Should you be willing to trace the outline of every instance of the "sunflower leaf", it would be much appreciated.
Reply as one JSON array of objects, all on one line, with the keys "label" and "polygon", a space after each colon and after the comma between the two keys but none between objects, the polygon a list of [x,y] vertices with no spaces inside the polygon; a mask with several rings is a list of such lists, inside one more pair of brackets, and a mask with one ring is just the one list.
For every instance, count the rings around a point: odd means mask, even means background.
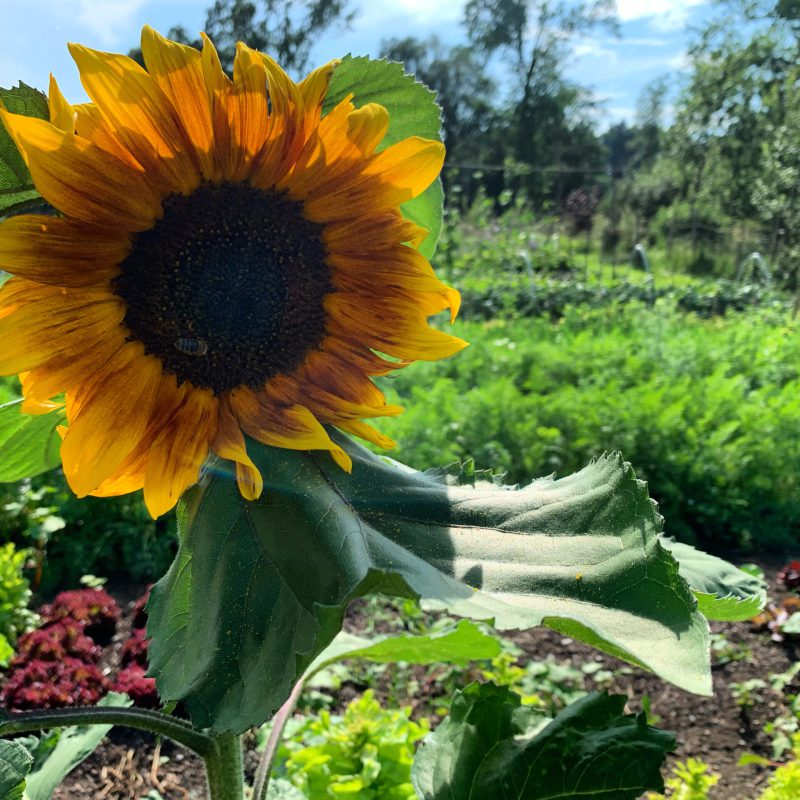
[{"label": "sunflower leaf", "polygon": [[0,483],[7,483],[31,477],[56,467],[60,462],[59,456],[61,440],[56,430],[57,426],[63,422],[63,413],[58,411],[32,416],[21,412],[22,399],[16,399],[0,406]]},{"label": "sunflower leaf", "polygon": [[[376,103],[385,107],[389,113],[389,128],[380,146],[379,150],[412,136],[441,140],[442,119],[435,93],[410,75],[405,74],[403,64],[347,55],[334,71],[322,111],[326,113],[352,93],[355,106],[359,108],[368,103]],[[422,195],[402,205],[401,210],[407,218],[427,229],[429,234],[418,250],[427,258],[432,258],[441,232],[443,200],[441,181],[437,179]]]},{"label": "sunflower leaf", "polygon": [[[25,205],[40,198],[40,194],[34,186],[33,181],[22,157],[11,137],[0,121],[0,215],[8,214]],[[47,98],[43,93],[21,82],[18,87],[8,89],[0,88],[0,101],[9,112],[45,119],[50,118]]]},{"label": "sunflower leaf", "polygon": [[435,477],[390,464],[343,436],[332,434],[353,458],[353,474],[343,473],[326,454],[299,452],[249,443],[250,453],[267,481],[262,498],[252,503],[241,499],[230,469],[214,469],[179,505],[179,552],[168,574],[154,587],[149,606],[150,666],[164,700],[184,700],[198,726],[237,731],[262,723],[283,703],[297,679],[339,632],[349,600],[374,592],[419,597],[424,606],[475,619],[492,619],[501,630],[545,625],[646,668],[689,691],[710,694],[708,626],[671,555],[659,543],[661,520],[645,488],[619,455],[603,456],[572,476],[557,480],[546,477],[516,491],[476,481],[475,486],[450,486]]},{"label": "sunflower leaf", "polygon": [[489,797],[499,800],[585,800],[601,797],[611,800],[635,800],[647,789],[663,791],[664,785],[659,771],[676,740],[673,734],[647,726],[644,716],[623,715],[626,697],[593,693],[571,704],[532,737],[525,728],[525,716],[518,697],[506,687],[472,684],[454,695],[450,716],[424,742],[415,759],[412,774],[413,785],[422,800],[470,800]]}]

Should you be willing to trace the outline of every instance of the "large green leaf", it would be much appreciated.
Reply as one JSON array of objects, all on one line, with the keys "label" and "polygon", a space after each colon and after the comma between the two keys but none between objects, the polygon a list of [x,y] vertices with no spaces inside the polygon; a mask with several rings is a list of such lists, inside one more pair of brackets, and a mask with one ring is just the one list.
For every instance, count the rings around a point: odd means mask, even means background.
[{"label": "large green leaf", "polygon": [[[57,787],[68,774],[97,748],[113,725],[89,725],[66,728],[61,734],[55,747],[40,768],[28,776],[25,790],[26,800],[49,800]],[[119,707],[131,706],[132,702],[125,694],[110,693],[98,702],[98,706]]]},{"label": "large green leaf", "polygon": [[62,423],[63,414],[58,411],[42,415],[29,415],[21,412],[21,399],[0,405],[0,482],[12,482],[37,475],[58,465],[61,440],[56,430],[57,426]]},{"label": "large green leaf", "polygon": [[411,778],[421,800],[598,800],[634,800],[647,790],[664,790],[660,769],[675,742],[674,735],[648,726],[644,716],[623,715],[626,697],[593,693],[571,704],[535,736],[526,736],[525,717],[518,696],[506,687],[473,684],[454,696],[450,716],[424,742],[415,759]]},{"label": "large green leaf", "polygon": [[229,468],[210,469],[202,485],[187,492],[179,508],[179,552],[167,575],[154,587],[148,609],[151,671],[165,700],[185,700],[196,725],[236,731],[264,722],[283,702],[297,679],[338,633],[349,600],[373,592],[420,597],[425,607],[476,619],[492,619],[501,630],[544,624],[647,668],[691,692],[710,693],[708,629],[673,559],[659,544],[660,519],[644,486],[617,454],[600,458],[576,474],[559,480],[541,479],[518,491],[478,482],[473,486],[451,486],[432,476],[391,465],[340,434],[333,434],[354,460],[352,475],[342,472],[327,455],[248,445],[267,482],[260,501],[243,502]]},{"label": "large green leaf", "polygon": [[[24,204],[38,199],[40,196],[34,185],[29,172],[16,146],[0,121],[0,215],[7,213]],[[20,81],[18,87],[7,89],[0,88],[0,100],[9,112],[45,119],[49,118],[48,101],[44,94]]]},{"label": "large green leaf", "polygon": [[766,601],[766,585],[763,578],[748,573],[717,557],[696,549],[690,545],[663,538],[662,545],[668,549],[679,563],[679,572],[691,588],[698,602],[699,611],[709,619],[720,621],[737,621],[750,619],[761,611]]},{"label": "large green leaf", "polygon": [[[363,57],[346,56],[334,71],[323,109],[324,114],[352,93],[356,108],[372,102],[385,106],[389,113],[389,128],[379,150],[411,136],[440,140],[442,123],[440,110],[433,92],[413,77],[405,74],[402,64]],[[404,204],[402,210],[405,216],[430,231],[428,235],[419,250],[429,259],[433,254],[441,231],[443,198],[441,182],[437,179],[422,195]]]},{"label": "large green leaf", "polygon": [[25,779],[33,763],[33,757],[22,745],[14,741],[0,740],[0,800],[21,800],[25,789]]},{"label": "large green leaf", "polygon": [[502,651],[497,638],[483,632],[477,625],[467,620],[461,620],[454,628],[424,635],[402,635],[370,639],[341,632],[334,639],[308,668],[305,676],[309,677],[329,664],[348,659],[362,659],[377,663],[392,663],[402,661],[415,664],[447,663],[465,666],[475,660],[492,659]]}]

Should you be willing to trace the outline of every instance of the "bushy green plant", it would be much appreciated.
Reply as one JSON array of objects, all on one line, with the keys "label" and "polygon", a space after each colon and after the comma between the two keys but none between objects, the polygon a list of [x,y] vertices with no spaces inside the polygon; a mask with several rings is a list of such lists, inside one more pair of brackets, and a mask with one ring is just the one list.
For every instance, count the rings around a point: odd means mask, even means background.
[{"label": "bushy green plant", "polygon": [[307,719],[280,751],[285,777],[310,800],[325,800],[331,797],[347,797],[359,800],[412,800],[416,797],[410,781],[411,768],[416,744],[428,731],[427,721],[415,722],[409,718],[410,708],[385,711],[375,699],[372,691],[367,691],[363,696],[349,705],[341,718],[323,711],[317,719]]},{"label": "bushy green plant", "polygon": [[767,788],[757,800],[794,800],[800,796],[800,733],[793,737],[793,747],[794,759],[776,769],[769,779]]},{"label": "bushy green plant", "polygon": [[6,666],[13,655],[13,647],[19,635],[34,627],[37,620],[36,614],[27,608],[31,597],[28,581],[22,572],[28,555],[28,550],[17,550],[11,542],[0,547],[0,666]]},{"label": "bushy green plant", "polygon": [[395,457],[420,469],[473,457],[478,467],[491,465],[508,472],[508,480],[524,482],[540,474],[572,472],[604,451],[621,450],[646,480],[668,523],[667,534],[717,550],[790,547],[800,504],[800,338],[788,313],[755,309],[730,318],[706,320],[657,306],[655,310],[630,307],[623,309],[570,309],[559,325],[538,319],[459,323],[456,331],[472,344],[458,359],[425,365],[383,383],[392,399],[403,397],[407,413],[378,425],[399,442]]},{"label": "bushy green plant", "polygon": [[[668,797],[672,800],[708,800],[709,790],[719,782],[719,775],[711,771],[709,765],[698,759],[690,758],[685,762],[677,762],[673,770],[673,775],[665,781],[666,787],[671,791]],[[652,793],[648,795],[648,800],[663,800],[663,795]]]}]

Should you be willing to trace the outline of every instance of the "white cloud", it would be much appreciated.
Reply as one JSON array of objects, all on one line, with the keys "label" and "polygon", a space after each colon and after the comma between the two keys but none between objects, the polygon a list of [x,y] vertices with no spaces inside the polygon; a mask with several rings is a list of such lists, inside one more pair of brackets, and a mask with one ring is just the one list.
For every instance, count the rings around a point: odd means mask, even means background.
[{"label": "white cloud", "polygon": [[653,28],[664,31],[673,30],[683,27],[693,7],[706,4],[707,0],[649,0],[645,3],[641,0],[618,0],[617,7],[619,17],[622,22],[627,22],[642,19],[650,19]]},{"label": "white cloud", "polygon": [[394,2],[385,4],[374,2],[367,2],[363,4],[356,19],[356,26],[371,26],[383,24],[390,20],[402,20],[404,25],[417,24],[426,26],[460,22],[462,15],[463,3],[452,0],[394,0]]},{"label": "white cloud", "polygon": [[110,46],[115,44],[134,27],[134,23],[140,11],[148,4],[149,0],[57,0],[53,9],[66,21],[79,24],[104,45]]}]

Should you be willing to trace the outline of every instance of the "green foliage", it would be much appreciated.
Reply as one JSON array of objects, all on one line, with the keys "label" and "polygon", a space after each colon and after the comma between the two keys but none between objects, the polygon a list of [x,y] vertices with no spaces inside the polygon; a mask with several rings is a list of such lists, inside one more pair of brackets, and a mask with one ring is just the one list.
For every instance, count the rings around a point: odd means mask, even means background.
[{"label": "green foliage", "polygon": [[[673,775],[666,782],[666,787],[671,790],[670,800],[708,800],[710,790],[719,782],[719,775],[710,771],[709,765],[698,759],[688,758],[686,762],[677,762],[673,770]],[[663,800],[664,796],[659,794],[648,794],[648,800]]]},{"label": "green foliage", "polygon": [[340,632],[329,646],[315,659],[306,672],[306,678],[334,662],[350,659],[362,659],[377,663],[407,662],[417,664],[445,663],[464,666],[475,660],[491,659],[500,653],[500,645],[494,637],[482,631],[480,627],[467,620],[461,620],[453,627],[428,635],[406,635],[369,639]]},{"label": "green foliage", "polygon": [[38,618],[36,614],[28,609],[31,597],[28,580],[23,576],[23,569],[30,552],[26,550],[17,550],[11,542],[0,547],[0,667],[6,666],[13,655],[13,647],[19,635],[34,627]]},{"label": "green foliage", "polygon": [[[29,172],[11,137],[0,122],[0,215],[7,214],[41,198],[34,185]],[[49,118],[49,111],[47,99],[41,92],[21,82],[18,87],[7,89],[0,88],[0,101],[9,112],[45,119]]]},{"label": "green foliage", "polygon": [[175,554],[174,518],[169,517],[153,520],[149,515],[139,493],[111,498],[76,498],[69,488],[61,471],[57,470],[37,478],[14,485],[0,486],[0,541],[10,539],[36,549],[36,558],[41,567],[41,587],[46,593],[77,584],[81,576],[89,572],[106,575],[120,573],[137,581],[153,581],[165,572]]},{"label": "green foliage", "polygon": [[506,686],[520,696],[522,704],[548,717],[552,717],[571,703],[587,694],[583,687],[584,672],[568,665],[558,663],[552,658],[542,661],[530,660],[519,666],[515,653],[506,650],[491,660],[490,666],[479,671],[485,680],[500,686]]},{"label": "green foliage", "polygon": [[25,779],[33,762],[33,758],[27,750],[19,742],[0,739],[0,800],[21,800],[25,789]]},{"label": "green foliage", "polygon": [[592,694],[576,701],[544,727],[507,687],[473,684],[454,696],[451,715],[424,743],[415,760],[412,777],[421,800],[477,800],[491,797],[500,800],[544,800],[548,798],[587,800],[600,796],[614,800],[635,800],[647,789],[663,789],[660,768],[675,741],[673,735],[647,726],[643,713],[636,717],[623,715],[626,697]]},{"label": "green foliage", "polygon": [[327,454],[305,453],[250,444],[249,451],[268,481],[260,501],[244,502],[227,469],[215,469],[203,484],[186,494],[179,512],[180,550],[170,572],[154,587],[149,605],[150,663],[163,700],[184,700],[196,724],[228,731],[260,724],[283,703],[295,681],[338,632],[348,601],[374,591],[422,597],[427,606],[478,619],[492,618],[500,629],[545,625],[659,673],[663,677],[695,692],[709,692],[707,623],[694,609],[695,603],[674,562],[658,543],[660,521],[643,487],[618,456],[604,457],[561,482],[543,478],[520,490],[487,484],[451,486],[436,478],[382,461],[343,436],[332,434],[354,459],[352,475],[339,470]]},{"label": "green foliage", "polygon": [[416,796],[410,781],[415,745],[428,731],[427,721],[415,722],[410,719],[410,709],[384,710],[374,698],[373,692],[367,691],[363,696],[349,705],[341,718],[323,711],[318,719],[307,719],[293,730],[291,738],[279,750],[278,759],[283,762],[276,773],[299,789],[306,800],[325,800],[331,797],[353,798],[357,800],[413,800]]},{"label": "green foliage", "polygon": [[656,307],[655,311],[634,308],[601,310],[570,309],[559,325],[536,319],[458,323],[453,330],[472,344],[455,359],[416,366],[382,382],[391,402],[401,401],[407,410],[400,418],[379,421],[379,427],[399,442],[395,457],[420,468],[473,457],[477,465],[507,471],[510,482],[522,482],[545,472],[569,473],[602,451],[621,450],[648,484],[667,521],[669,535],[717,551],[734,548],[761,552],[794,546],[793,526],[800,515],[800,344],[796,324],[784,313],[754,310],[730,319],[707,321]]},{"label": "green foliage", "polygon": [[[351,93],[356,108],[375,101],[389,111],[389,128],[378,149],[382,149],[411,136],[416,136],[436,140],[441,139],[441,112],[433,93],[413,77],[405,74],[400,64],[374,60],[364,57],[346,56],[335,70],[323,107],[323,113],[327,113]],[[403,215],[430,231],[419,249],[427,257],[432,256],[441,231],[443,196],[441,183],[438,178],[422,195],[402,205]]]},{"label": "green foliage", "polygon": [[800,796],[800,733],[794,737],[793,744],[794,759],[783,765],[778,767],[768,780],[768,787],[757,800],[793,800]]},{"label": "green foliage", "polygon": [[0,445],[3,455],[0,465],[0,483],[14,482],[24,478],[29,478],[54,468],[59,462],[59,456],[61,440],[55,428],[63,422],[63,414],[56,412],[33,416],[21,412],[21,400],[14,400],[0,406]]}]

